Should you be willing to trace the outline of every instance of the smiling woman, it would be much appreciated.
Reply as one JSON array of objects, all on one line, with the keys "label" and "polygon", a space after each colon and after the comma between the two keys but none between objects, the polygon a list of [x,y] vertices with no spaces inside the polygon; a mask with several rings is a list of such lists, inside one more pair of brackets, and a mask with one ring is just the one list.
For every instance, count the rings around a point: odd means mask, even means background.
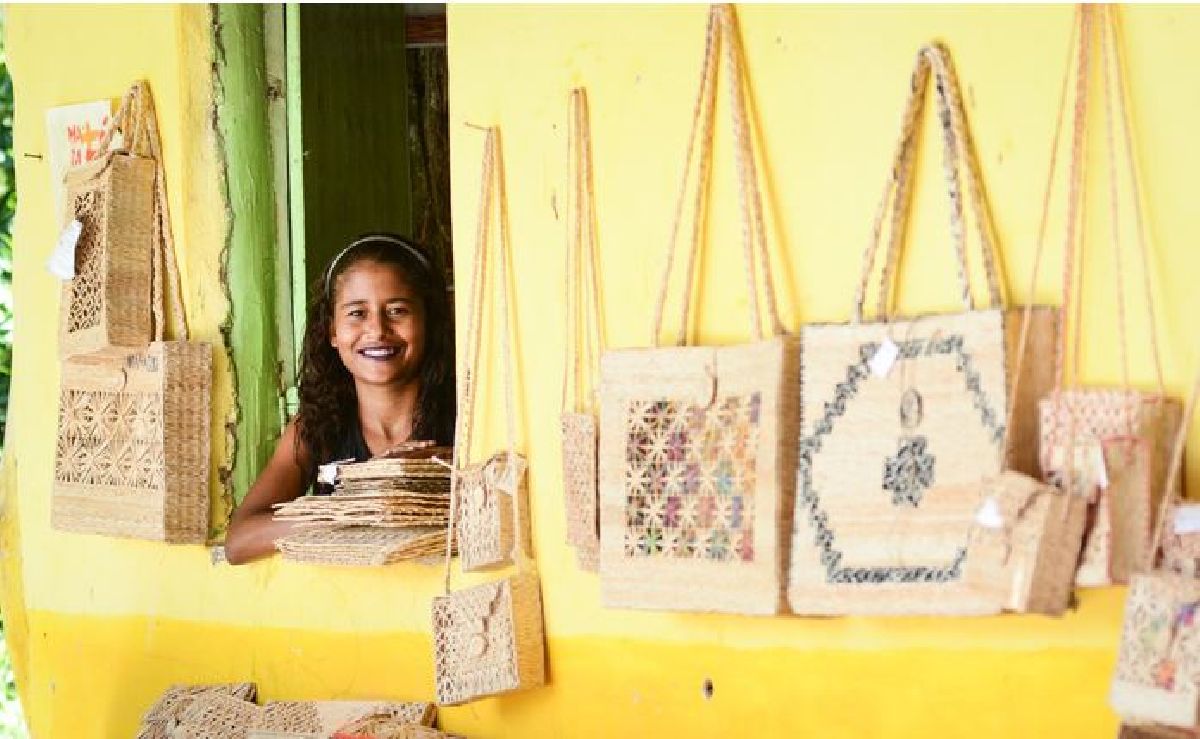
[{"label": "smiling woman", "polygon": [[299,411],[287,426],[271,458],[232,518],[225,545],[227,559],[236,565],[275,552],[274,541],[289,532],[293,524],[272,520],[272,506],[298,497],[311,487],[323,491],[316,478],[319,464],[350,459],[362,461],[409,440],[432,440],[443,446],[453,442],[454,412],[453,331],[442,271],[422,249],[393,234],[373,234],[356,239],[333,258],[315,288],[305,331],[299,378]]}]

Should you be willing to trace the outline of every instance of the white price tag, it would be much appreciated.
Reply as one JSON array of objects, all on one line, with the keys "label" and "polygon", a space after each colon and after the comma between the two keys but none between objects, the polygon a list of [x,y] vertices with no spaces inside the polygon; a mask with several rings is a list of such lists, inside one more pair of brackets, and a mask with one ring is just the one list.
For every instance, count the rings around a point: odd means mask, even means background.
[{"label": "white price tag", "polygon": [[871,372],[878,377],[883,378],[887,377],[899,356],[900,352],[899,347],[889,338],[885,337],[877,350],[868,363]]},{"label": "white price tag", "polygon": [[49,271],[61,280],[66,281],[75,277],[75,257],[76,247],[82,231],[82,223],[75,218],[62,230],[54,249],[47,262],[47,267]]},{"label": "white price tag", "polygon": [[323,464],[318,466],[317,481],[321,483],[332,486],[336,484],[338,473],[338,468],[340,464],[353,461],[349,459],[345,459]]},{"label": "white price tag", "polygon": [[1173,525],[1174,533],[1179,534],[1188,534],[1200,532],[1200,505],[1193,504],[1179,506],[1175,509]]},{"label": "white price tag", "polygon": [[992,497],[988,497],[982,504],[975,516],[976,522],[982,527],[990,529],[1000,529],[1004,527],[1004,519],[997,501]]}]

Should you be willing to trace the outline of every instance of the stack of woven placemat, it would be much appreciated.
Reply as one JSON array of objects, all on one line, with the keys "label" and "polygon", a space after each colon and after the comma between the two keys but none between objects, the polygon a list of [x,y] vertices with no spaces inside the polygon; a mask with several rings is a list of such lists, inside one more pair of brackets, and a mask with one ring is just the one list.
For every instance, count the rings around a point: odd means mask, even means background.
[{"label": "stack of woven placemat", "polygon": [[170,687],[144,715],[136,739],[179,739],[204,737],[210,739],[244,739],[259,709],[254,702],[257,687],[252,682],[208,685],[178,685]]},{"label": "stack of woven placemat", "polygon": [[179,685],[170,687],[144,715],[137,739],[334,739],[440,739],[447,736],[433,728],[436,717],[436,706],[430,702],[353,701],[275,701],[259,706],[254,702],[257,687],[251,683],[207,685]]},{"label": "stack of woven placemat", "polygon": [[406,560],[430,558],[444,553],[449,512],[450,469],[444,460],[450,459],[451,449],[422,444],[396,449],[387,455],[364,462],[345,462],[334,465],[325,479],[333,483],[333,494],[306,496],[275,506],[275,519],[303,524],[302,528],[275,542],[285,559],[315,564],[350,565],[384,565]]},{"label": "stack of woven placemat", "polygon": [[[400,703],[373,701],[277,701],[264,704],[248,734],[247,739],[326,739],[339,736],[349,736],[358,739],[385,739],[432,736],[442,736],[432,726],[436,717],[436,708],[433,703],[423,702]],[[430,734],[413,732],[434,732]]]}]

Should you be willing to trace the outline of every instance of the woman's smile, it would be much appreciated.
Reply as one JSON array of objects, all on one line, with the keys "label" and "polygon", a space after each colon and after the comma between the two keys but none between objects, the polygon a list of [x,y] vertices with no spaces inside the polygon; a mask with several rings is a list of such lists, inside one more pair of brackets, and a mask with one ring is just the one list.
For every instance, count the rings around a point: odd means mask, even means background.
[{"label": "woman's smile", "polygon": [[395,358],[403,352],[403,347],[383,345],[378,345],[360,349],[358,353],[369,359],[374,360],[386,361]]}]

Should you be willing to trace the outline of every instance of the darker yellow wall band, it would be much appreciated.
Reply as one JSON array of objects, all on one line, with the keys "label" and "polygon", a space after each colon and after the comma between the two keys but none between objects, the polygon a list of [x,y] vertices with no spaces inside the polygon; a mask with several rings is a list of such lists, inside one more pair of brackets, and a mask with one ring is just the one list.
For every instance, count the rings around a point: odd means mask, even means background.
[{"label": "darker yellow wall band", "polygon": [[[470,736],[789,736],[827,739],[908,736],[1102,736],[1114,734],[1117,723],[1104,704],[1114,650],[1094,647],[1001,650],[979,647],[904,649],[890,651],[727,647],[715,644],[669,645],[641,639],[580,638],[550,640],[550,684],[544,689],[441,710],[441,727]],[[258,681],[261,699],[419,698],[433,694],[431,646],[428,634],[396,633],[347,634],[211,624],[136,616],[107,618],[38,612],[30,613],[31,660],[38,666],[24,689],[37,737],[133,736],[141,713],[167,685],[180,681]],[[712,680],[712,697],[704,698],[704,680]],[[70,678],[86,670],[90,679]]]}]

